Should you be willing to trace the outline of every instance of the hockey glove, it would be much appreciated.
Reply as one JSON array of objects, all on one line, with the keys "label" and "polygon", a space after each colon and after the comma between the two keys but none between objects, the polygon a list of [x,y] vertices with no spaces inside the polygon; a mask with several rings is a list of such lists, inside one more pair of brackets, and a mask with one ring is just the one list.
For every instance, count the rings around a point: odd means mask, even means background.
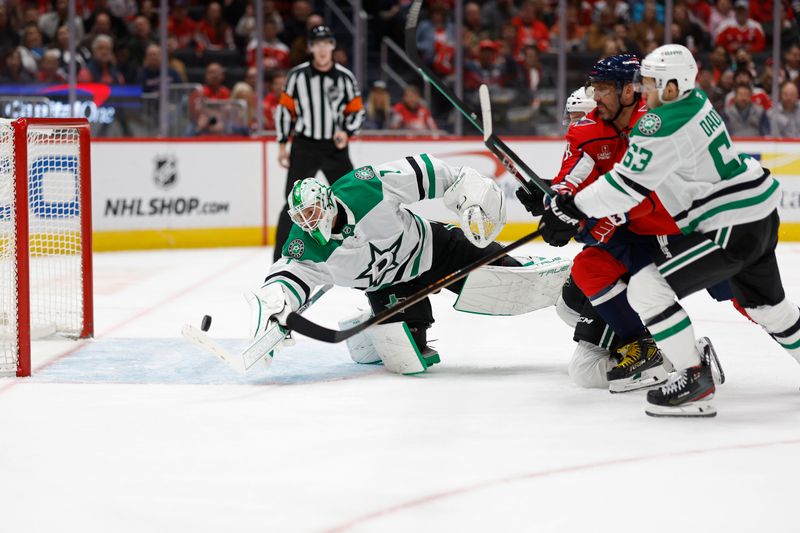
[{"label": "hockey glove", "polygon": [[528,212],[533,216],[540,216],[544,213],[545,207],[545,196],[544,192],[534,185],[531,185],[532,192],[528,191],[528,187],[521,187],[517,189],[516,196]]},{"label": "hockey glove", "polygon": [[540,224],[543,239],[550,245],[558,247],[565,246],[580,230],[585,223],[587,216],[575,206],[574,196],[566,194],[564,195],[558,195],[551,200],[550,207],[544,212]]},{"label": "hockey glove", "polygon": [[627,223],[627,217],[624,215],[613,215],[599,220],[593,225],[589,231],[593,238],[599,243],[607,243],[612,237],[617,228]]}]

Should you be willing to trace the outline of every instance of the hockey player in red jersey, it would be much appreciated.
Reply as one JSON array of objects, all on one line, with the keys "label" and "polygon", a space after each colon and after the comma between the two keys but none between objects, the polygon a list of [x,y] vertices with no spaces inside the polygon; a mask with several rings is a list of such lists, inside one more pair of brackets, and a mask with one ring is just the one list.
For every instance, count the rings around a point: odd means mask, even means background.
[{"label": "hockey player in red jersey", "polygon": [[[621,392],[658,384],[667,378],[661,354],[627,301],[624,281],[629,274],[645,266],[649,261],[649,255],[635,251],[656,245],[656,238],[646,235],[678,233],[678,229],[657,198],[653,195],[626,215],[591,221],[581,238],[588,246],[574,258],[571,278],[566,284],[557,308],[561,317],[575,326],[574,338],[578,345],[569,366],[570,375],[577,384],[589,387],[609,387],[612,392]],[[647,110],[644,102],[634,89],[633,79],[640,66],[636,56],[622,54],[597,61],[589,74],[590,92],[598,106],[582,119],[570,125],[560,171],[553,180],[552,189],[560,194],[574,194],[606,173],[624,156],[628,146],[628,134]],[[542,207],[540,198],[521,192],[517,195],[533,214]],[[567,241],[555,242],[545,239],[556,245],[565,245]]]}]

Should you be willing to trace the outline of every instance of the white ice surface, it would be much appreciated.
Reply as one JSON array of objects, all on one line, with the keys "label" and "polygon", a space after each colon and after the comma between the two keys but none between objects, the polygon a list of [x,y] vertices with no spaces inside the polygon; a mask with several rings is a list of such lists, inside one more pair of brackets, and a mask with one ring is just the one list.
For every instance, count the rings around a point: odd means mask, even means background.
[{"label": "white ice surface", "polygon": [[[797,503],[800,467],[800,366],[755,326],[724,305],[697,294],[686,301],[698,334],[712,337],[729,379],[718,391],[716,419],[655,419],[645,416],[643,393],[610,396],[606,391],[578,389],[565,373],[572,350],[571,334],[550,309],[511,319],[459,314],[450,307],[455,297],[444,293],[432,298],[437,321],[431,334],[443,360],[422,376],[392,376],[379,367],[352,364],[343,345],[325,345],[304,339],[278,355],[271,368],[242,378],[178,337],[183,321],[198,323],[204,313],[215,317],[210,333],[235,348],[247,328],[247,309],[240,293],[262,280],[272,252],[268,249],[234,249],[96,254],[95,261],[96,340],[83,343],[38,342],[33,379],[0,379],[0,532],[96,532],[489,531],[584,532],[665,531],[800,532]],[[365,300],[360,293],[339,289],[324,297],[307,316],[331,326]],[[779,258],[788,295],[800,301],[800,245],[780,245]],[[548,256],[554,252],[538,244],[527,251]]]}]

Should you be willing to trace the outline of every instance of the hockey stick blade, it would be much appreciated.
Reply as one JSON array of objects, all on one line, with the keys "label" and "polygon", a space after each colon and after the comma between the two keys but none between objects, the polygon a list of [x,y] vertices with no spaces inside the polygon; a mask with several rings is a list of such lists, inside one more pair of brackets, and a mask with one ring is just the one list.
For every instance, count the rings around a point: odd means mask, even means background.
[{"label": "hockey stick blade", "polygon": [[347,339],[357,334],[371,326],[382,322],[424,299],[429,295],[465,277],[471,272],[480,267],[498,260],[509,253],[539,236],[544,226],[540,225],[537,230],[508,245],[453,272],[424,288],[391,307],[386,308],[366,321],[347,329],[341,330],[330,329],[315,323],[296,313],[289,314],[286,324],[288,328],[298,333],[313,339],[330,343],[337,343]]},{"label": "hockey stick blade", "polygon": [[491,105],[489,89],[486,84],[482,84],[479,88],[479,98],[481,109],[483,128],[483,134],[484,142],[487,143],[492,136],[493,125],[491,109]]},{"label": "hockey stick blade", "polygon": [[[266,332],[254,340],[239,354],[233,354],[212,338],[205,332],[189,324],[185,324],[182,328],[181,333],[184,338],[201,349],[219,358],[239,373],[244,374],[260,361],[270,355],[277,346],[286,339],[289,332],[275,322],[274,327],[269,328]],[[298,313],[302,313],[318,300],[334,286],[331,284],[326,284],[312,294],[308,301],[298,309]],[[265,361],[270,365],[272,358]]]}]

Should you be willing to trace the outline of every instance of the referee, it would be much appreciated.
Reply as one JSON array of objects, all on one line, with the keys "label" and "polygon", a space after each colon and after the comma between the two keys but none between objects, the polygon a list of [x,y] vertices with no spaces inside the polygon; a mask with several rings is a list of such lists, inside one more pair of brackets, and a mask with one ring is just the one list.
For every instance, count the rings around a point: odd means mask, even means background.
[{"label": "referee", "polygon": [[[335,39],[331,30],[326,26],[317,26],[311,29],[308,39],[312,60],[296,66],[288,73],[287,80],[276,110],[277,140],[279,144],[279,164],[289,170],[284,198],[286,200],[296,181],[313,176],[321,169],[330,184],[353,169],[347,146],[349,138],[361,127],[365,113],[356,79],[348,69],[334,63],[333,58]],[[292,226],[288,213],[288,204],[281,211],[277,227],[274,260],[277,261]],[[290,155],[287,151],[287,143],[292,132],[294,136]]]}]

